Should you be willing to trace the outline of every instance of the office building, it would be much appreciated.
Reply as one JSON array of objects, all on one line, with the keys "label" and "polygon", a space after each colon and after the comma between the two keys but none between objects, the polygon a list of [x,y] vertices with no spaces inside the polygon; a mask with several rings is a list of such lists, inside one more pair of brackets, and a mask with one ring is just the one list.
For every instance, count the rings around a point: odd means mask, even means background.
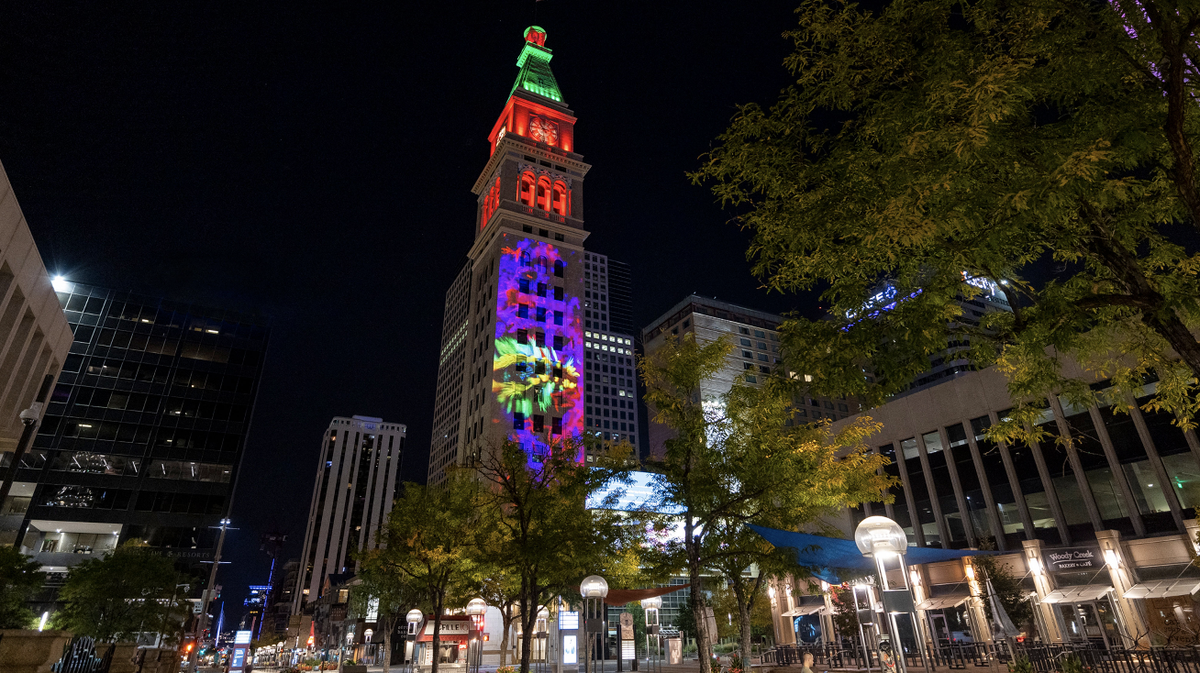
[{"label": "office building", "polygon": [[327,577],[353,571],[352,553],[377,547],[376,534],[391,510],[395,494],[401,483],[400,473],[406,426],[366,416],[354,416],[349,418],[335,417],[323,436],[301,558],[301,567],[292,597],[292,613],[298,613],[317,600]]},{"label": "office building", "polygon": [[[518,78],[489,135],[490,155],[473,188],[478,200],[473,242],[466,265],[446,298],[442,357],[451,362],[455,348],[462,348],[462,364],[439,367],[429,472],[431,484],[440,480],[447,465],[471,463],[510,439],[519,442],[533,462],[553,450],[561,450],[565,438],[580,437],[584,430],[584,389],[585,311],[598,311],[584,306],[584,179],[590,167],[575,150],[575,116],[567,106],[550,67],[551,51],[546,46],[546,32],[537,26],[528,28],[518,60]],[[461,347],[456,336],[463,327]],[[608,320],[592,317],[603,325]]]},{"label": "office building", "polygon": [[631,277],[629,267],[598,254],[587,252],[584,257],[585,350],[584,354],[585,390],[585,427],[590,434],[606,441],[626,441],[638,446],[638,383],[633,348]]},{"label": "office building", "polygon": [[[48,376],[51,384],[57,379],[72,343],[71,331],[4,169],[0,165],[0,470],[7,470],[24,428],[19,414],[32,406]],[[24,481],[14,485],[5,501],[0,503],[0,545],[12,545],[23,514],[32,495],[32,483]]]},{"label": "office building", "polygon": [[17,474],[31,494],[20,524],[22,550],[39,561],[52,579],[76,563],[102,553],[127,540],[140,540],[199,573],[214,553],[218,522],[228,515],[250,424],[268,341],[267,321],[235,312],[164,300],[57,279],[57,296],[75,337],[33,444]]},{"label": "office building", "polygon": [[[991,368],[960,374],[952,380],[892,400],[865,413],[884,427],[870,442],[892,462],[884,469],[899,480],[893,504],[869,503],[847,512],[841,528],[849,533],[865,515],[884,515],[898,522],[907,532],[910,545],[959,549],[991,544],[1005,554],[999,558],[1023,582],[1035,607],[1032,625],[1043,641],[1088,643],[1106,648],[1197,642],[1196,593],[1200,591],[1200,569],[1193,565],[1198,528],[1193,509],[1200,505],[1200,444],[1194,431],[1175,427],[1172,415],[1140,409],[1154,397],[1155,381],[1148,381],[1127,413],[1106,405],[1078,408],[1062,397],[1052,396],[1038,426],[1047,433],[1046,440],[1008,443],[990,441],[985,433],[1013,407],[1003,374]],[[922,586],[917,615],[936,635],[973,622],[976,641],[989,639],[986,616],[963,618],[980,607],[971,595],[968,563],[951,562],[916,568]],[[784,601],[777,606],[777,633],[786,640],[792,630]],[[1083,378],[1086,374],[1067,361],[1065,375]],[[1103,390],[1108,382],[1093,381],[1093,388]]]},{"label": "office building", "polygon": [[[702,382],[700,392],[702,400],[716,400],[729,392],[738,376],[751,385],[759,383],[759,377],[771,374],[781,362],[778,328],[784,319],[779,316],[696,295],[690,295],[652,322],[641,332],[646,355],[656,352],[671,337],[679,339],[690,333],[702,347],[723,337],[734,347],[721,371],[716,375]],[[797,399],[797,416],[803,421],[838,420],[857,412],[860,406],[856,400],[804,395]],[[649,426],[650,455],[662,456],[663,442],[671,436],[670,428],[651,422]]]}]

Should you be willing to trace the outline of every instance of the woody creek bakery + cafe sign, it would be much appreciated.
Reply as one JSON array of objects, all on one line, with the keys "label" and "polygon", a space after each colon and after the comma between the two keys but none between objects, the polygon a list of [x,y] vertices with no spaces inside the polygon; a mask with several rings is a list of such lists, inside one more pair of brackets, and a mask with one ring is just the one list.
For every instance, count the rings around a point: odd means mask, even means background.
[{"label": "woody creek bakery + cafe sign", "polygon": [[1053,571],[1072,571],[1094,569],[1099,568],[1102,564],[1100,557],[1099,550],[1095,548],[1083,547],[1079,548],[1070,548],[1046,550],[1044,556],[1049,565],[1049,569]]}]

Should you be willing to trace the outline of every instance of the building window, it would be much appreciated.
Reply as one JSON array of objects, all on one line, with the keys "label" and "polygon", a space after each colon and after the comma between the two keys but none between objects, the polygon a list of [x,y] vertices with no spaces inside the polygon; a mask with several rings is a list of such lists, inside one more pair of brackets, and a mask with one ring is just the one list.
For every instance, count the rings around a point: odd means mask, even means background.
[{"label": "building window", "polygon": [[539,322],[545,322],[546,318],[546,311],[545,307],[537,307],[536,312],[536,320]]},{"label": "building window", "polygon": [[560,301],[564,300],[564,288],[561,286],[554,286],[554,299]]},{"label": "building window", "polygon": [[562,417],[552,417],[552,424],[551,431],[552,435],[562,435]]},{"label": "building window", "polygon": [[754,365],[752,363],[748,362],[743,362],[743,366],[744,370],[746,370],[753,369]]},{"label": "building window", "polygon": [[553,347],[556,349],[562,349],[564,346],[564,338],[560,335],[555,335],[553,338]]},{"label": "building window", "polygon": [[529,317],[529,309],[528,305],[524,304],[518,304],[518,317],[526,319]]},{"label": "building window", "polygon": [[554,275],[557,277],[562,278],[564,274],[564,270],[565,266],[561,260],[556,260],[554,263]]},{"label": "building window", "polygon": [[753,359],[754,356],[752,352],[743,350],[741,353],[742,357],[750,359]]},{"label": "building window", "polygon": [[564,315],[562,311],[554,311],[553,314],[554,324],[558,326],[563,325]]},{"label": "building window", "polygon": [[544,431],[544,416],[540,415],[533,415],[533,432],[540,432]]},{"label": "building window", "polygon": [[517,334],[517,340],[519,344],[528,344],[528,331],[525,329],[518,329]]}]

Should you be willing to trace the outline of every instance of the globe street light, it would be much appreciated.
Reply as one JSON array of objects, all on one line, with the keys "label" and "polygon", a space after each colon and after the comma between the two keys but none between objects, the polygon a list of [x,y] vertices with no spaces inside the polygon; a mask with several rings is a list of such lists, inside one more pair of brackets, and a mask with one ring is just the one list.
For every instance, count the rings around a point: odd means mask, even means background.
[{"label": "globe street light", "polygon": [[474,635],[469,642],[475,650],[475,655],[471,657],[471,650],[468,651],[468,671],[473,664],[477,673],[481,664],[482,652],[482,630],[487,607],[486,602],[481,598],[475,598],[468,602],[465,611],[470,618]]},{"label": "globe street light", "polygon": [[[887,640],[881,639],[879,646],[881,667],[885,673],[890,670],[905,673],[906,665],[900,640],[896,614],[902,612],[911,613],[914,608],[904,561],[904,555],[907,549],[907,536],[903,528],[896,522],[884,516],[866,517],[857,527],[854,536],[856,545],[864,556],[874,560],[879,580],[884,609],[886,616],[884,623],[889,632]],[[897,558],[900,570],[900,586],[894,589],[888,583],[887,562]]]},{"label": "globe street light", "polygon": [[406,618],[408,625],[408,634],[411,638],[412,644],[412,649],[409,661],[410,667],[410,671],[414,671],[417,655],[417,636],[418,626],[424,618],[422,611],[414,608],[407,613]]},{"label": "globe street light", "polygon": [[[587,577],[581,582],[580,589],[581,596],[584,600],[585,618],[584,629],[585,633],[584,640],[587,644],[588,653],[585,659],[585,673],[591,673],[594,642],[601,642],[600,657],[600,672],[604,671],[603,647],[601,639],[606,632],[607,626],[603,618],[603,601],[608,592],[608,582],[599,575],[592,575]],[[592,635],[596,636],[597,641],[593,641]]]},{"label": "globe street light", "polygon": [[[659,654],[660,640],[659,636],[660,630],[659,613],[662,603],[662,597],[653,597],[640,601],[645,613],[647,646],[648,668],[652,670],[658,670],[662,667]],[[654,647],[654,656],[651,660],[649,642],[653,635]]]}]

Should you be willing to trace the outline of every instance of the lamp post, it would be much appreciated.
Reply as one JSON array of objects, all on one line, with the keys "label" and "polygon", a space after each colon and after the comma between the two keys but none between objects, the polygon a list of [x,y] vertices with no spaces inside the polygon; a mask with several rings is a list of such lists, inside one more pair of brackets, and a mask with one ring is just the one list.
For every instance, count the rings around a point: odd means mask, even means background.
[{"label": "lamp post", "polygon": [[[581,595],[584,600],[584,640],[587,644],[588,651],[585,660],[585,673],[592,673],[593,668],[592,663],[595,642],[601,642],[599,661],[600,661],[600,673],[604,671],[603,647],[601,638],[606,634],[607,626],[603,618],[603,602],[608,592],[608,584],[605,579],[597,575],[592,575],[585,578],[581,583],[580,590]],[[599,636],[594,642],[592,635]]]},{"label": "lamp post", "polygon": [[[907,537],[902,527],[891,519],[881,516],[871,516],[863,520],[857,527],[855,533],[855,543],[864,557],[873,558],[879,579],[885,615],[884,623],[888,630],[887,639],[881,638],[879,645],[881,668],[884,673],[891,671],[906,673],[905,659],[895,615],[902,612],[910,614],[913,610],[913,602],[909,588],[904,555],[907,549]],[[895,558],[899,565],[900,586],[896,589],[890,586],[887,573],[887,563]]]},{"label": "lamp post", "polygon": [[[468,602],[465,612],[470,618],[474,635],[470,640],[468,654],[468,673],[472,665],[477,673],[481,664],[482,652],[482,630],[487,607],[486,602],[481,598],[475,598]],[[476,650],[473,655],[472,649]]]},{"label": "lamp post", "polygon": [[423,619],[424,615],[420,610],[414,608],[407,613],[406,618],[408,626],[407,634],[405,643],[406,647],[411,636],[412,650],[409,660],[410,672],[415,670],[417,651],[416,643],[417,645],[418,626]]},{"label": "lamp post", "polygon": [[[660,633],[659,613],[662,603],[661,597],[653,597],[640,601],[644,611],[647,645],[647,670],[652,671],[661,670],[661,659],[659,651],[660,644],[659,631]],[[651,639],[653,635],[654,653],[652,660],[649,646]]]}]

